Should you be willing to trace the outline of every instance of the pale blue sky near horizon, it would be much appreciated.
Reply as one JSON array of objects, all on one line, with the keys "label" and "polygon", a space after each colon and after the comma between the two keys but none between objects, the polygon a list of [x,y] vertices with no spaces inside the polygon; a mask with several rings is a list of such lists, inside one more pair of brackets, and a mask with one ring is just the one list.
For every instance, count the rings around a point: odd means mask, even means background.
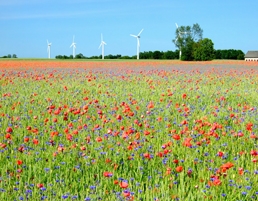
[{"label": "pale blue sky near horizon", "polygon": [[20,58],[47,58],[47,39],[52,43],[51,50],[51,59],[58,55],[72,55],[72,50],[71,46],[73,35],[75,36],[76,50],[76,54],[82,53],[85,56],[101,55],[101,49],[98,49],[100,42],[100,35],[103,34],[104,40],[107,44],[105,47],[105,55],[112,54],[131,55],[136,55],[136,39],[130,36],[131,33],[136,35],[143,29],[140,41],[140,51],[165,51],[170,50],[174,51],[177,49],[172,41],[175,37],[176,23],[180,26],[191,26],[195,23],[199,24],[203,30],[203,37],[211,39],[213,41],[215,49],[240,49],[245,53],[249,50],[258,50],[258,42],[257,38],[258,32],[258,0],[161,0],[64,0],[60,1],[56,0],[0,0],[0,57],[9,54],[15,54]]}]

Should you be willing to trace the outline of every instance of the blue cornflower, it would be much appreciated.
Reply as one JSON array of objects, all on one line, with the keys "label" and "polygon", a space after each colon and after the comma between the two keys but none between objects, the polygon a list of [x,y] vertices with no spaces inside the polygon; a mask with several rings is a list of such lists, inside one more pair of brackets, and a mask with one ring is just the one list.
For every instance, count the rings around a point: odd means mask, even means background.
[{"label": "blue cornflower", "polygon": [[62,195],[62,199],[66,199],[70,196],[67,195]]},{"label": "blue cornflower", "polygon": [[244,187],[248,190],[249,190],[253,187],[249,186]]},{"label": "blue cornflower", "polygon": [[92,190],[96,189],[96,186],[90,186],[90,190],[91,188]]},{"label": "blue cornflower", "polygon": [[51,169],[49,168],[48,168],[43,169],[47,172]]}]

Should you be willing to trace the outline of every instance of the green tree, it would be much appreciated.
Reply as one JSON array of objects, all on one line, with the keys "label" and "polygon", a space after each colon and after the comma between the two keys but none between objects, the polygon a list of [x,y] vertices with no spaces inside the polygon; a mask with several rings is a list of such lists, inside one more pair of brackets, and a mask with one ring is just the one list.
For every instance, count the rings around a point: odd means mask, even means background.
[{"label": "green tree", "polygon": [[192,38],[188,37],[186,40],[186,42],[185,47],[184,45],[182,49],[182,53],[181,60],[184,61],[190,61],[194,60],[193,52],[195,44],[196,44]]},{"label": "green tree", "polygon": [[176,57],[175,53],[172,51],[171,51],[164,52],[164,56],[163,54],[164,57],[162,58],[167,59],[175,59]]},{"label": "green tree", "polygon": [[85,58],[82,53],[78,54],[74,57],[77,59],[81,59]]},{"label": "green tree", "polygon": [[238,54],[237,56],[237,60],[244,60],[245,59],[245,55],[243,51],[239,50],[237,50]]},{"label": "green tree", "polygon": [[215,56],[214,53],[214,45],[211,39],[205,38],[196,43],[193,50],[193,54],[194,60],[199,61],[206,61],[213,60]]},{"label": "green tree", "polygon": [[153,59],[162,59],[162,57],[163,53],[157,50],[158,51],[154,51],[153,55]]},{"label": "green tree", "polygon": [[[203,35],[203,31],[198,23],[192,25],[192,27],[188,26],[181,26],[177,28],[175,34],[176,36],[174,40],[172,40],[175,45],[179,50],[180,54],[179,59],[186,60],[192,60],[192,53],[189,52],[193,49],[193,44],[201,40]],[[182,53],[183,54],[181,58],[181,51],[182,52],[184,51],[182,50],[187,51],[186,53]]]},{"label": "green tree", "polygon": [[17,56],[18,55],[14,54],[13,53],[12,58],[17,58]]}]

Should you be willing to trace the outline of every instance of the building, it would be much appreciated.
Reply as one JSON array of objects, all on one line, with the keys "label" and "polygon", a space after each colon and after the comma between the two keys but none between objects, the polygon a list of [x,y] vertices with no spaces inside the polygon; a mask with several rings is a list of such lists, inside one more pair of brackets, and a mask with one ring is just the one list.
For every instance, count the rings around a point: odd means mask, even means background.
[{"label": "building", "polygon": [[258,51],[248,51],[245,56],[245,61],[258,61]]}]

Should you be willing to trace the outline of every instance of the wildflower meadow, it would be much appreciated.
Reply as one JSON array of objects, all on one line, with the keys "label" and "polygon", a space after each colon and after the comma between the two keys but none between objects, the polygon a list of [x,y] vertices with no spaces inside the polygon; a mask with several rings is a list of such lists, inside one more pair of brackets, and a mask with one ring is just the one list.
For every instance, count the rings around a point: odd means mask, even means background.
[{"label": "wildflower meadow", "polygon": [[176,61],[78,61],[37,60],[0,60],[0,201],[75,200],[81,201],[110,200],[148,201],[187,200],[192,201],[213,200],[238,201],[258,200],[258,144],[258,63],[239,61],[186,62]]}]

